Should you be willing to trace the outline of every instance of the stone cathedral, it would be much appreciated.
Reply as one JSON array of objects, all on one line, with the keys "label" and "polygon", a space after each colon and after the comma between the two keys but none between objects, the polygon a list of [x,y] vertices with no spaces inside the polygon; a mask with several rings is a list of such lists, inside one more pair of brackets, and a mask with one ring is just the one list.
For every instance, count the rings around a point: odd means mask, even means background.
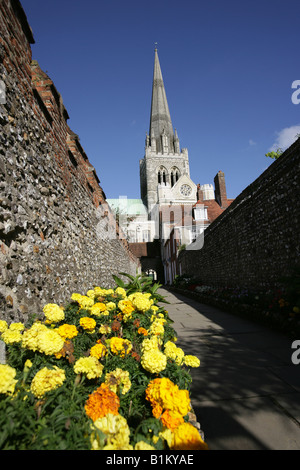
[{"label": "stone cathedral", "polygon": [[154,71],[153,75],[152,96],[149,134],[146,135],[145,152],[144,158],[140,160],[140,174],[141,198],[149,213],[150,213],[155,205],[170,204],[183,204],[187,203],[192,204],[197,202],[197,185],[190,179],[188,152],[186,148],[180,148],[180,144],[176,129],[174,132],[169,109],[162,74],[157,49],[155,49]]}]

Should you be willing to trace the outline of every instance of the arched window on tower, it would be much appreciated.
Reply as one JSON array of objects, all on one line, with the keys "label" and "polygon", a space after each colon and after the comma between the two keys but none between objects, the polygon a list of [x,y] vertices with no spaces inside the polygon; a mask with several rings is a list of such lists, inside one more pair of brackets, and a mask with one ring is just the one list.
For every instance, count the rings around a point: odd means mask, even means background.
[{"label": "arched window on tower", "polygon": [[162,184],[162,183],[166,184],[167,180],[167,172],[165,167],[161,166],[158,170],[157,177],[158,184]]},{"label": "arched window on tower", "polygon": [[171,170],[170,175],[171,183],[171,187],[173,187],[178,180],[180,175],[178,168],[174,167]]}]

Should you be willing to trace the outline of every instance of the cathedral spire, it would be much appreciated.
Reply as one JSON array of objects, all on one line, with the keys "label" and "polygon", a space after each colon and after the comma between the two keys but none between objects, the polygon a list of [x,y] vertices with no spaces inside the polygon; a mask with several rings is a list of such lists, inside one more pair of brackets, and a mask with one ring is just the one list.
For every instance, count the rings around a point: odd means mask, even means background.
[{"label": "cathedral spire", "polygon": [[[156,153],[174,153],[174,133],[167,100],[160,64],[158,56],[157,48],[155,45],[155,54],[153,78],[152,95],[150,125],[150,129],[149,133],[151,141],[151,147],[156,147]],[[155,140],[155,146],[153,141],[153,137]]]}]

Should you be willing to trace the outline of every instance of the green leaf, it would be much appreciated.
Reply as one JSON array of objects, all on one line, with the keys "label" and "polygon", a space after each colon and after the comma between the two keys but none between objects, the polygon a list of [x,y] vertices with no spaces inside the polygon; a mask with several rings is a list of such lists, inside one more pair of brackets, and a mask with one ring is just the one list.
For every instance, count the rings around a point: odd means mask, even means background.
[{"label": "green leaf", "polygon": [[116,275],[112,275],[113,278],[115,282],[118,286],[123,288],[125,287],[125,283],[118,277]]}]

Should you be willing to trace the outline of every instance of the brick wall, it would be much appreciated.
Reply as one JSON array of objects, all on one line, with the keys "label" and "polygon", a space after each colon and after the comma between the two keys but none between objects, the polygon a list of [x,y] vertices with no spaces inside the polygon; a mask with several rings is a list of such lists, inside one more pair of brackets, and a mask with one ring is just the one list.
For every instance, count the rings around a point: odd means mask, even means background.
[{"label": "brick wall", "polygon": [[0,79],[5,83],[6,101],[0,105],[0,308],[0,317],[9,320],[23,320],[32,312],[38,313],[46,302],[64,303],[72,292],[84,292],[95,285],[108,286],[112,284],[112,274],[122,271],[135,274],[140,263],[130,250],[127,241],[120,236],[111,212],[106,212],[105,195],[100,185],[100,181],[81,144],[79,138],[69,127],[67,121],[69,117],[61,96],[50,77],[41,70],[37,61],[32,61],[31,44],[35,41],[19,0],[5,0],[0,2]]},{"label": "brick wall", "polygon": [[280,285],[280,278],[291,273],[292,267],[299,263],[300,245],[300,204],[300,138],[277,159],[250,185],[241,193],[219,217],[206,229],[203,249],[196,251],[186,251],[181,253],[179,259],[182,269],[182,273],[194,275],[200,281],[209,285],[222,286],[237,286],[253,288],[263,287],[272,287]]}]

